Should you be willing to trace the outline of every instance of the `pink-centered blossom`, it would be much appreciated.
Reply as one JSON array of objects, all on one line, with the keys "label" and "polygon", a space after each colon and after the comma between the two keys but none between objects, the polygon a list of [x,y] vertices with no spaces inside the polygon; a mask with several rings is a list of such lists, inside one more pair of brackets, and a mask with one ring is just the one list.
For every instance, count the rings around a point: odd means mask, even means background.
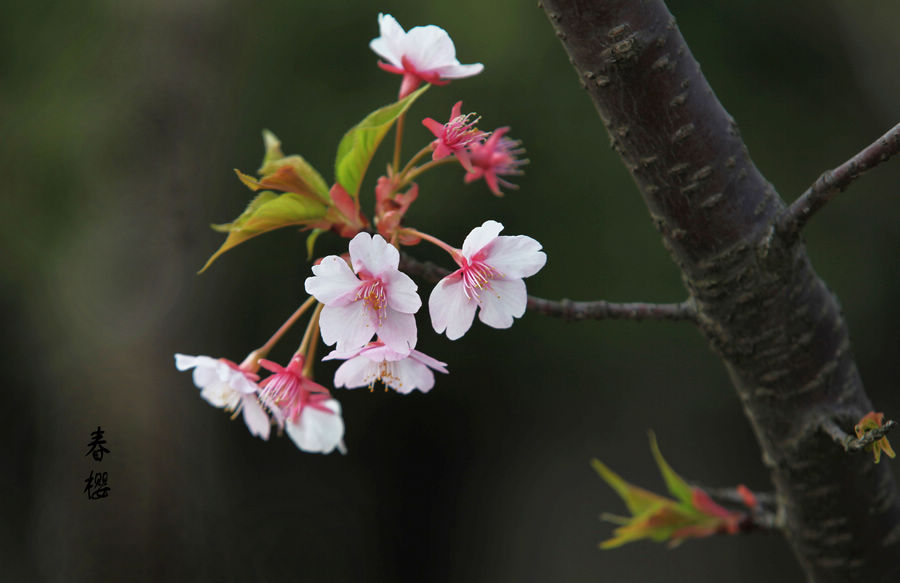
[{"label": "pink-centered blossom", "polygon": [[336,370],[334,382],[335,387],[357,388],[367,386],[371,389],[378,381],[402,394],[408,394],[417,389],[424,393],[433,388],[435,381],[432,370],[447,374],[446,364],[416,350],[412,350],[407,354],[396,352],[379,341],[370,343],[361,349],[346,353],[332,352],[322,360],[342,359],[346,361]]},{"label": "pink-centered blossom", "polygon": [[433,25],[415,27],[406,32],[390,14],[379,14],[378,19],[380,36],[372,40],[369,45],[374,52],[387,62],[378,62],[379,67],[388,72],[403,75],[399,97],[402,98],[411,93],[423,82],[439,85],[446,84],[449,80],[473,76],[483,71],[483,65],[479,63],[463,65],[457,60],[454,43],[444,29]]},{"label": "pink-centered blossom", "polygon": [[380,236],[363,232],[356,235],[348,244],[352,270],[345,260],[337,256],[326,256],[320,264],[312,267],[313,276],[306,279],[305,290],[324,305],[319,321],[322,338],[326,345],[337,344],[336,350],[342,353],[360,349],[377,333],[384,344],[399,352],[407,352],[416,346],[417,336],[414,314],[421,306],[421,300],[416,291],[418,287],[409,276],[399,271],[399,251]]},{"label": "pink-centered blossom", "polygon": [[259,365],[273,373],[260,383],[261,399],[269,406],[280,426],[284,427],[289,436],[300,450],[312,453],[330,453],[336,448],[342,453],[347,452],[343,442],[344,428],[340,405],[336,400],[332,399],[328,389],[316,383],[302,373],[304,357],[295,355],[286,368],[272,361],[260,359]]},{"label": "pink-centered blossom", "polygon": [[425,118],[422,123],[438,138],[432,142],[433,146],[432,160],[438,160],[450,155],[454,154],[466,170],[473,171],[468,148],[480,143],[487,135],[475,127],[478,121],[474,113],[461,114],[462,101],[458,101],[452,108],[449,121],[444,125],[430,118]]},{"label": "pink-centered blossom", "polygon": [[520,166],[527,164],[528,160],[516,158],[524,153],[524,149],[520,148],[521,142],[504,136],[510,127],[503,127],[494,131],[486,141],[471,146],[469,155],[472,169],[464,176],[467,183],[483,178],[492,192],[498,196],[502,196],[500,185],[514,189],[518,187],[499,176],[507,175],[521,175]]},{"label": "pink-centered blossom", "polygon": [[245,423],[252,434],[267,440],[270,434],[270,419],[258,400],[257,395],[259,389],[255,381],[259,378],[256,374],[243,370],[236,364],[226,359],[217,359],[207,356],[193,356],[175,353],[175,366],[180,371],[193,370],[193,382],[201,391],[201,397],[213,406],[229,411],[242,411]]},{"label": "pink-centered blossom", "polygon": [[436,285],[429,299],[429,309],[434,330],[439,334],[445,332],[450,340],[460,339],[471,326],[477,308],[482,322],[494,328],[503,329],[511,326],[514,319],[523,316],[527,302],[527,293],[523,278],[536,274],[546,264],[546,254],[542,252],[540,243],[528,236],[498,236],[504,226],[492,219],[472,230],[465,240],[461,252],[454,255],[460,268],[444,278]]}]

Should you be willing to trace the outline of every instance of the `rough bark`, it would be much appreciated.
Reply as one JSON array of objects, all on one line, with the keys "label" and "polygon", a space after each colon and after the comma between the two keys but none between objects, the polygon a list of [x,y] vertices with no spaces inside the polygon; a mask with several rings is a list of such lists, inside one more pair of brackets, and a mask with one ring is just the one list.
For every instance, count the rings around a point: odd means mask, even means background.
[{"label": "rough bark", "polygon": [[812,268],[801,241],[776,233],[774,226],[786,208],[784,202],[753,164],[735,123],[715,97],[662,0],[542,0],[543,7],[608,131],[614,148],[632,174],[667,249],[683,273],[683,281],[697,307],[698,324],[713,349],[724,361],[771,473],[788,540],[811,581],[900,581],[900,498],[889,468],[861,453],[847,454],[820,429],[823,419],[830,419],[850,431],[854,423],[872,408],[854,363],[848,332],[837,300]]}]

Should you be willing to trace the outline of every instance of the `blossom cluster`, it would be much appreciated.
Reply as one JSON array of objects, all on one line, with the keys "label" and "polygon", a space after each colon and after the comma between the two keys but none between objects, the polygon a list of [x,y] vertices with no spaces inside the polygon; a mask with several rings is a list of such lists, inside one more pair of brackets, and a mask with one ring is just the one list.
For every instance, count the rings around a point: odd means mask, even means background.
[{"label": "blossom cluster", "polygon": [[[382,59],[380,68],[402,76],[398,104],[379,110],[379,117],[397,125],[395,161],[376,182],[374,218],[371,224],[359,206],[358,187],[373,150],[357,150],[339,160],[337,181],[331,187],[299,156],[285,157],[275,136],[266,133],[266,157],[258,180],[238,172],[239,178],[254,191],[265,188],[285,191],[279,196],[267,190],[260,193],[237,220],[217,228],[229,232],[229,238],[213,258],[254,234],[254,220],[265,215],[266,231],[278,226],[284,212],[284,226],[300,223],[317,230],[310,236],[310,250],[320,232],[329,231],[350,239],[346,255],[328,255],[314,264],[304,286],[309,297],[264,346],[252,351],[240,365],[226,359],[175,354],[176,369],[193,371],[193,381],[208,404],[242,416],[251,434],[267,440],[274,425],[305,452],[345,452],[342,408],[327,387],[312,380],[318,338],[332,349],[322,360],[342,360],[333,377],[334,388],[372,387],[379,382],[400,394],[431,391],[435,384],[435,372],[448,373],[447,364],[417,350],[418,332],[416,316],[423,304],[418,285],[401,268],[400,246],[429,242],[446,251],[457,267],[433,287],[426,306],[434,332],[456,341],[471,328],[477,311],[480,322],[494,328],[507,329],[526,311],[527,297],[524,279],[537,273],[547,260],[539,242],[525,235],[502,236],[503,225],[491,219],[472,229],[458,249],[432,235],[404,225],[405,213],[420,194],[414,178],[435,166],[455,161],[464,169],[466,184],[483,178],[494,195],[501,195],[500,187],[514,187],[503,176],[521,174],[520,143],[507,137],[508,126],[487,133],[477,128],[478,116],[462,112],[462,102],[455,103],[446,124],[427,117],[421,122],[435,136],[404,167],[399,164],[403,117],[423,84],[440,85],[482,72],[483,64],[460,65],[450,36],[437,26],[414,27],[406,33],[391,15],[379,14],[380,36],[369,45]],[[289,328],[314,305],[303,342],[285,367],[265,357]],[[368,142],[350,139],[347,149]],[[369,143],[378,143],[383,134],[369,136]],[[364,123],[349,132],[366,131]],[[260,380],[261,368],[271,374]],[[430,161],[416,165],[430,153]],[[352,169],[340,174],[348,163]]]}]

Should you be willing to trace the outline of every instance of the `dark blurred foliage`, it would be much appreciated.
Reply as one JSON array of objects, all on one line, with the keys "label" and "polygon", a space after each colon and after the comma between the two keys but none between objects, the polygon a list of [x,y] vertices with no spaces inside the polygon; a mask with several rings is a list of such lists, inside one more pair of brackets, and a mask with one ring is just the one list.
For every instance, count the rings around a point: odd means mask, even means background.
[{"label": "dark blurred foliage", "polygon": [[[420,348],[450,364],[431,394],[404,397],[380,391],[337,392],[345,410],[347,457],[302,454],[286,438],[264,443],[200,399],[188,375],[174,371],[173,352],[240,358],[264,341],[303,298],[304,237],[286,229],[229,251],[202,277],[194,274],[222,239],[206,225],[233,219],[250,198],[230,169],[255,170],[262,156],[261,128],[274,130],[288,153],[301,153],[328,177],[338,137],[368,111],[393,99],[399,79],[380,71],[366,43],[377,35],[376,12],[391,12],[406,27],[434,22],[450,31],[462,62],[485,62],[483,75],[429,91],[410,117],[445,117],[455,100],[480,113],[485,128],[510,125],[532,159],[518,189],[497,200],[480,184],[463,187],[459,170],[444,167],[421,180],[422,196],[410,217],[412,224],[455,242],[488,217],[544,243],[549,265],[529,282],[529,292],[550,298],[680,301],[685,293],[637,194],[544,16],[533,2],[292,2],[83,0],[79,2],[5,3],[0,26],[0,174],[4,184],[0,301],[6,396],[0,565],[4,580],[85,581],[798,581],[802,575],[782,537],[761,535],[688,542],[676,550],[643,542],[603,553],[595,547],[613,528],[597,519],[601,511],[622,512],[622,504],[588,466],[596,455],[633,482],[660,490],[645,435],[653,427],[668,459],[683,476],[707,484],[769,488],[753,437],[720,363],[690,324],[613,322],[568,324],[530,314],[506,332],[477,325],[455,344],[430,334],[424,312],[420,316]],[[739,122],[753,158],[786,199],[798,195],[823,169],[841,163],[900,118],[898,7],[893,3],[678,0],[669,5],[722,102]],[[900,276],[897,267],[900,161],[867,175],[816,218],[805,234],[815,266],[842,299],[863,376],[876,407],[897,418]],[[88,502],[81,489],[93,462],[83,454],[95,426],[103,425],[111,452],[97,468],[110,473],[110,498]],[[429,139],[425,129],[412,120],[407,135],[410,145]],[[302,332],[297,330],[273,356],[285,359]],[[342,241],[322,238],[320,253],[339,251]],[[334,365],[318,365],[320,379],[327,382]],[[371,203],[371,174],[363,196]],[[422,257],[445,259],[423,248]]]}]

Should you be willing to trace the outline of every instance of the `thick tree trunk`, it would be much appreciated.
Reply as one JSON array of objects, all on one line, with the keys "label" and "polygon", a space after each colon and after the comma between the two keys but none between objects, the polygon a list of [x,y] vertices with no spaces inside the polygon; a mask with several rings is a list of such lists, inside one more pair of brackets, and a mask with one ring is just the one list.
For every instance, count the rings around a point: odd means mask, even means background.
[{"label": "thick tree trunk", "polygon": [[770,469],[788,539],[811,581],[900,581],[900,498],[887,464],[874,465],[869,454],[847,454],[819,429],[821,420],[831,418],[847,431],[872,408],[857,371],[838,301],[812,269],[801,241],[777,235],[773,225],[786,206],[752,162],[735,123],[715,97],[662,0],[542,0],[542,5],[609,133],[614,148],[633,175],[668,251],[681,269],[686,286],[698,308],[700,328],[727,367]]}]

